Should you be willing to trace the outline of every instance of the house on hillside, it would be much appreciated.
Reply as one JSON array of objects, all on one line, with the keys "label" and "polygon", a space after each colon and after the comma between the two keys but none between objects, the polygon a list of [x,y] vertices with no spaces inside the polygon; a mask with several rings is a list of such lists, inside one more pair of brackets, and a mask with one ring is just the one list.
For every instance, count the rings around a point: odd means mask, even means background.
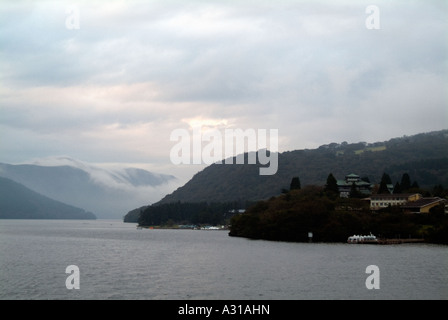
[{"label": "house on hillside", "polygon": [[350,174],[346,175],[344,180],[337,180],[337,184],[340,197],[344,198],[348,198],[349,197],[353,187],[355,187],[357,192],[366,196],[370,195],[372,187],[371,183],[364,181],[358,175],[351,173],[353,174]]},{"label": "house on hillside", "polygon": [[429,197],[425,198],[421,198],[415,201],[409,202],[406,204],[401,206],[401,208],[405,211],[403,212],[414,213],[429,213],[431,209],[435,207],[440,205],[444,205],[445,209],[445,213],[447,213],[448,207],[448,201],[444,199],[437,197]]},{"label": "house on hillside", "polygon": [[370,210],[377,210],[389,207],[390,206],[401,206],[410,203],[414,202],[422,198],[422,195],[418,193],[406,193],[402,194],[377,194],[370,196]]}]

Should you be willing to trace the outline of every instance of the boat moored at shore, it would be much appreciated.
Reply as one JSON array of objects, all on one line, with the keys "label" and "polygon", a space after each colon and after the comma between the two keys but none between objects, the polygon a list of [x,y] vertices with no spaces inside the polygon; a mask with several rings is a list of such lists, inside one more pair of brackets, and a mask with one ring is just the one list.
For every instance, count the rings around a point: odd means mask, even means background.
[{"label": "boat moored at shore", "polygon": [[422,238],[396,238],[390,239],[382,238],[378,238],[372,234],[368,235],[355,235],[348,237],[347,242],[347,243],[352,244],[394,244],[415,243],[422,243],[426,241]]},{"label": "boat moored at shore", "polygon": [[350,243],[378,243],[378,239],[372,234],[368,235],[355,235],[348,237],[347,242]]}]

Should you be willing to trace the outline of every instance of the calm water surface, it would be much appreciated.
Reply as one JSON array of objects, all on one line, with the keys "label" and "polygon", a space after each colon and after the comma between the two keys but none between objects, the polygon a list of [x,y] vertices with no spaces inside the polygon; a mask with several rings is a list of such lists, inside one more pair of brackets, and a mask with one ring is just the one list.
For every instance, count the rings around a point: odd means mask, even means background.
[{"label": "calm water surface", "polygon": [[[448,299],[448,246],[421,244],[408,244],[383,246],[363,245],[271,242],[229,237],[227,231],[163,230],[137,230],[136,225],[114,220],[79,221],[75,220],[0,220],[0,299],[249,299]],[[68,276],[64,271],[68,265],[77,265],[80,271],[80,289],[67,290],[65,283]],[[368,265],[377,265],[380,271],[380,289],[367,290],[365,283],[367,278],[366,269]]]}]

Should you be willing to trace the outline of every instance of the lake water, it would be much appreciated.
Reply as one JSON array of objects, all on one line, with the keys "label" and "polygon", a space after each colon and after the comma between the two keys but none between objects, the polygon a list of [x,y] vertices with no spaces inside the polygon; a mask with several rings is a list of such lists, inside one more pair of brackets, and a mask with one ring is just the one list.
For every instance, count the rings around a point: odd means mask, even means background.
[{"label": "lake water", "polygon": [[[379,245],[364,245],[275,242],[229,237],[227,231],[177,230],[137,230],[135,225],[116,220],[0,220],[0,299],[201,299],[239,299],[243,300],[278,299],[286,300],[299,299],[448,299],[448,246],[423,244]],[[79,269],[80,288],[69,290],[66,286],[66,279],[72,275],[65,272],[68,265],[76,265]],[[371,275],[366,273],[366,269],[370,264],[379,268],[379,289],[366,289],[366,279]]]}]

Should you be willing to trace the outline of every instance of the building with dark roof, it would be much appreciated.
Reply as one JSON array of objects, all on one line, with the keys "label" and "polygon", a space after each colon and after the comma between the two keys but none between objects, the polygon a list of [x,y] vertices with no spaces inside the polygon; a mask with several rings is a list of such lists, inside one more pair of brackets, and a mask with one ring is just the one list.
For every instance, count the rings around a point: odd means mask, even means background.
[{"label": "building with dark roof", "polygon": [[440,205],[444,205],[445,207],[445,211],[446,213],[448,202],[448,201],[444,199],[437,197],[428,197],[426,198],[421,198],[415,201],[409,202],[401,206],[401,208],[405,211],[403,212],[416,213],[429,213],[431,209],[435,207]]},{"label": "building with dark roof", "polygon": [[361,194],[365,196],[371,195],[371,191],[372,187],[371,183],[364,181],[357,175],[352,173],[353,174],[350,174],[346,175],[344,180],[337,180],[337,184],[340,197],[347,198],[349,197],[353,187],[355,187],[356,191]]},{"label": "building with dark roof", "polygon": [[409,213],[429,213],[431,209],[437,206],[441,205],[445,205],[445,213],[448,213],[448,200],[437,197],[422,197],[422,195],[418,193],[406,193],[404,194],[376,194],[369,197],[371,210],[378,210],[386,208],[390,206],[399,206],[404,212]]},{"label": "building with dark roof", "polygon": [[422,198],[422,195],[418,193],[405,193],[401,194],[377,194],[370,196],[370,210],[377,210],[389,207],[390,206],[399,206],[404,205],[408,203],[414,202]]}]

